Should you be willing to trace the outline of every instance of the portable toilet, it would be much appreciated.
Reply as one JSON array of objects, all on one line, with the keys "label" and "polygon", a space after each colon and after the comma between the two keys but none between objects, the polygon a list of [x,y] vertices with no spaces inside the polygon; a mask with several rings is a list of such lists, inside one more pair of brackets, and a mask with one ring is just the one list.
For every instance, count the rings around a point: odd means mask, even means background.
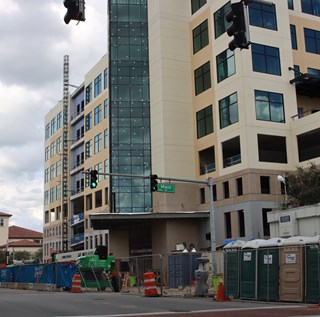
[{"label": "portable toilet", "polygon": [[294,236],[284,240],[282,243],[280,251],[280,280],[279,297],[280,301],[301,302],[304,300],[304,293],[305,289],[304,284],[305,279],[304,276],[305,246],[308,241],[310,241],[309,237]]},{"label": "portable toilet", "polygon": [[316,236],[311,238],[306,242],[305,253],[305,302],[312,303],[320,303],[320,280],[319,276],[320,272],[320,263],[319,240],[320,236]]},{"label": "portable toilet", "polygon": [[279,238],[271,238],[260,243],[258,251],[258,268],[257,299],[261,301],[279,301],[279,255],[280,249],[279,247],[285,239]]},{"label": "portable toilet", "polygon": [[266,241],[261,239],[256,239],[248,242],[243,245],[241,249],[240,270],[240,299],[257,299],[257,271],[258,273],[257,264],[257,250],[261,242]]},{"label": "portable toilet", "polygon": [[239,288],[240,268],[240,253],[241,247],[247,242],[240,240],[236,240],[231,242],[230,242],[223,247],[224,253],[224,285],[225,297],[230,299],[239,298],[240,292]]}]

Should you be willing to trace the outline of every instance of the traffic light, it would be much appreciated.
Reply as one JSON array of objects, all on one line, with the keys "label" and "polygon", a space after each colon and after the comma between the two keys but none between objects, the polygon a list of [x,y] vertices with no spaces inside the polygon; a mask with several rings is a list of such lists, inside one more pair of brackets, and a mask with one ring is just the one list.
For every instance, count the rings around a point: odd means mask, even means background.
[{"label": "traffic light", "polygon": [[226,22],[232,22],[231,26],[227,29],[227,33],[230,37],[233,36],[234,38],[229,44],[229,48],[232,52],[237,48],[243,49],[244,48],[248,49],[250,44],[246,22],[246,14],[243,2],[231,3],[231,9],[226,15]]},{"label": "traffic light", "polygon": [[64,0],[64,5],[67,9],[67,13],[65,14],[64,19],[65,23],[68,24],[71,20],[84,21],[85,21],[85,1],[83,0]]},{"label": "traffic light", "polygon": [[159,177],[155,174],[151,174],[153,175],[150,175],[150,181],[151,191],[154,192],[158,190],[158,183],[157,178]]},{"label": "traffic light", "polygon": [[97,187],[98,179],[98,171],[96,170],[91,170],[90,173],[90,188],[93,189]]}]

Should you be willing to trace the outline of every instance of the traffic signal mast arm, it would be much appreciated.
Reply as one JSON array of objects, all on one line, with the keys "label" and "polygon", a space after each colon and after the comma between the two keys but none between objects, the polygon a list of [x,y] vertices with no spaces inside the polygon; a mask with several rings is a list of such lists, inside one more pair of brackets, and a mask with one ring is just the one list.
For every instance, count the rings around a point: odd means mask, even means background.
[{"label": "traffic signal mast arm", "polygon": [[[216,242],[215,227],[215,223],[213,199],[213,181],[211,177],[204,181],[198,180],[186,179],[166,177],[159,177],[155,174],[147,175],[149,176],[130,174],[108,173],[102,173],[98,172],[97,175],[115,176],[126,177],[140,178],[152,180],[152,176],[157,180],[171,181],[188,183],[203,184],[207,185],[209,188],[209,206],[210,224],[211,244],[212,268],[213,274],[217,274],[216,257]],[[90,171],[83,171],[82,173],[86,174],[90,174]]]}]

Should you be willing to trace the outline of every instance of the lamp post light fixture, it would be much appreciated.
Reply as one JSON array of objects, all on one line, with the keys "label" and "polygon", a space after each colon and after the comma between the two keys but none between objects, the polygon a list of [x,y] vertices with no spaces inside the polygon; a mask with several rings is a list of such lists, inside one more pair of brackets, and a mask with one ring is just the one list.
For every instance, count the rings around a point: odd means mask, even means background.
[{"label": "lamp post light fixture", "polygon": [[288,197],[287,193],[286,180],[284,176],[280,175],[278,175],[277,178],[278,181],[283,183],[284,185],[285,202],[285,209],[287,209]]}]

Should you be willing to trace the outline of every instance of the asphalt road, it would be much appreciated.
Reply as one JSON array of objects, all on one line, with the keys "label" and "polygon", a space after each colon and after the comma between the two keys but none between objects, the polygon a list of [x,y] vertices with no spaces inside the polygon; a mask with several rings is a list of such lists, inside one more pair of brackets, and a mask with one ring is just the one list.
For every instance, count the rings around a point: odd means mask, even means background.
[{"label": "asphalt road", "polygon": [[131,317],[136,316],[151,317],[179,317],[181,316],[192,317],[283,317],[320,316],[320,307],[313,305],[308,305],[276,303],[266,303],[235,301],[217,302],[209,298],[148,297],[115,293],[101,292],[72,293],[68,292],[44,292],[24,290],[13,290],[0,288],[0,317],[7,317],[103,317],[118,317],[122,316]]}]

